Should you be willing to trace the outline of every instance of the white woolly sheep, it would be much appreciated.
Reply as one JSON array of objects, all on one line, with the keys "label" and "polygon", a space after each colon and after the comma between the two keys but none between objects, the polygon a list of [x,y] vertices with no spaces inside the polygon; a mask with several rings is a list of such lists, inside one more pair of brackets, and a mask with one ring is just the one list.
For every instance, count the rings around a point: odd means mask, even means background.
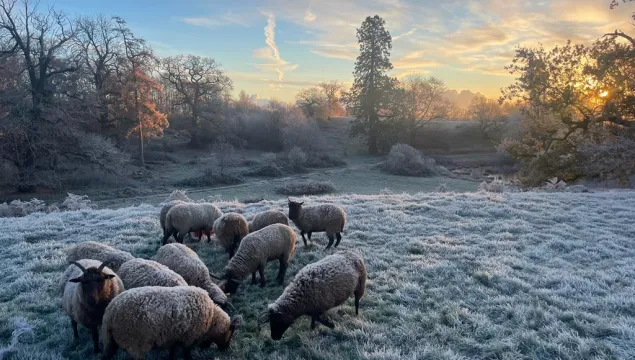
[{"label": "white woolly sheep", "polygon": [[296,235],[292,228],[286,225],[280,224],[272,224],[258,231],[249,234],[243,238],[235,255],[226,266],[223,274],[220,278],[222,281],[220,285],[222,289],[230,294],[235,293],[239,285],[241,280],[251,274],[252,276],[252,284],[256,284],[256,271],[259,271],[261,288],[265,286],[264,267],[270,261],[279,260],[280,266],[277,278],[279,285],[283,284],[284,278],[289,262],[295,251]]},{"label": "white woolly sheep", "polygon": [[62,298],[62,310],[70,317],[74,338],[78,339],[78,323],[90,329],[92,333],[94,352],[99,353],[99,336],[98,331],[101,324],[105,309],[112,299],[124,291],[124,286],[120,278],[110,269],[106,267],[107,263],[91,259],[83,259],[76,261],[72,261],[70,266],[64,272],[59,283],[59,287]]},{"label": "white woolly sheep", "polygon": [[326,249],[329,249],[333,244],[335,235],[337,237],[337,241],[333,247],[337,247],[342,239],[341,232],[343,231],[346,221],[346,214],[342,207],[330,204],[302,207],[303,202],[288,201],[289,213],[289,219],[299,228],[305,246],[307,246],[307,241],[304,235],[306,232],[310,241],[313,232],[326,232],[329,242]]},{"label": "white woolly sheep", "polygon": [[355,299],[355,314],[359,315],[359,301],[364,296],[367,274],[363,259],[359,255],[349,251],[340,251],[302,268],[277,300],[268,306],[267,312],[259,319],[259,323],[270,322],[271,334],[272,339],[279,340],[283,334],[293,323],[299,317],[305,315],[311,316],[311,329],[315,328],[316,321],[330,328],[334,328],[334,323],[324,315],[329,309],[341,305],[350,297],[354,295]]},{"label": "white woolly sheep", "polygon": [[218,218],[213,225],[213,230],[219,243],[228,252],[230,260],[232,258],[241,241],[249,232],[249,226],[247,220],[240,214],[231,212],[233,213],[227,213]]},{"label": "white woolly sheep", "polygon": [[182,276],[189,285],[199,287],[207,291],[212,300],[224,307],[228,305],[228,299],[224,292],[212,280],[208,268],[193,250],[182,244],[177,244],[173,243],[162,246],[155,255],[154,260],[166,266],[178,274]]},{"label": "white woolly sheep", "polygon": [[102,262],[109,261],[108,265],[113,271],[117,272],[123,263],[134,258],[135,257],[128,252],[119,250],[105,244],[93,241],[87,241],[75,245],[68,249],[66,253],[67,255],[66,260],[67,262],[76,261],[83,259],[91,259],[98,260]]},{"label": "white woolly sheep", "polygon": [[135,258],[124,263],[119,269],[118,274],[122,281],[126,289],[148,286],[161,286],[165,287],[184,286],[188,285],[184,278],[166,266],[155,261],[138,258]]},{"label": "white woolly sheep", "polygon": [[168,236],[165,224],[165,220],[167,216],[168,211],[174,206],[178,204],[185,203],[185,201],[179,200],[173,200],[166,203],[164,203],[161,209],[160,214],[160,224],[164,238],[167,234],[168,239],[171,235],[170,233]]},{"label": "white woolly sheep", "polygon": [[269,225],[277,223],[289,225],[289,221],[287,217],[283,212],[276,210],[270,210],[257,213],[249,224],[249,232],[257,231]]},{"label": "white woolly sheep", "polygon": [[165,221],[166,232],[163,238],[163,246],[167,243],[168,238],[172,235],[179,243],[183,243],[183,239],[186,234],[192,231],[201,232],[207,234],[209,241],[214,221],[223,214],[218,207],[210,203],[181,203],[173,206],[167,213]]},{"label": "white woolly sheep", "polygon": [[191,349],[197,345],[203,348],[208,348],[215,342],[220,350],[225,350],[229,345],[235,332],[241,324],[243,317],[237,316],[232,319],[210,299],[204,290],[191,286],[165,287],[151,287],[137,288],[125,291],[112,301],[105,312],[102,328],[102,334],[105,350],[102,360],[111,360],[120,347],[125,350],[136,360],[141,360],[154,348],[169,349],[169,358],[174,360],[177,347],[182,347],[185,359],[191,359]]}]

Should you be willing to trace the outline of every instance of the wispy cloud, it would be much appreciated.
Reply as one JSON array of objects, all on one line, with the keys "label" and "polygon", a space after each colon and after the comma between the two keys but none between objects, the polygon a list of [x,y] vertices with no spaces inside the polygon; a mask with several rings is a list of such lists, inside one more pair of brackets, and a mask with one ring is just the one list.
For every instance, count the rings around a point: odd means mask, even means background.
[{"label": "wispy cloud", "polygon": [[417,28],[413,28],[407,32],[403,33],[399,35],[394,36],[392,39],[394,41],[399,40],[399,39],[413,35],[417,30]]},{"label": "wispy cloud", "polygon": [[181,18],[181,21],[191,25],[203,27],[213,28],[217,27],[233,25],[237,25],[245,27],[249,27],[249,23],[246,16],[229,12],[218,16],[196,17],[189,17]]},{"label": "wispy cloud", "polygon": [[315,21],[316,17],[316,15],[309,9],[307,9],[304,16],[304,21],[308,23]]},{"label": "wispy cloud", "polygon": [[280,89],[286,71],[292,71],[298,68],[298,64],[292,64],[280,57],[280,53],[275,38],[275,32],[276,24],[275,15],[271,12],[264,11],[261,13],[267,17],[267,24],[264,29],[266,47],[253,50],[253,56],[257,59],[264,60],[267,62],[254,65],[258,68],[264,71],[275,71],[278,76],[277,85]]}]

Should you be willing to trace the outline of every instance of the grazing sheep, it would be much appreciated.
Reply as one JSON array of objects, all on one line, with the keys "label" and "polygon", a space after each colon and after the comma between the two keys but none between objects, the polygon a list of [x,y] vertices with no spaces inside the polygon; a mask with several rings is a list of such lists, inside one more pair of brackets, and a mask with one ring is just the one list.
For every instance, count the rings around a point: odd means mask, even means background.
[{"label": "grazing sheep", "polygon": [[288,200],[289,214],[289,219],[299,228],[305,246],[307,246],[307,241],[304,235],[306,232],[308,235],[308,239],[311,240],[311,236],[313,232],[326,232],[329,242],[326,249],[329,249],[333,244],[335,235],[337,238],[334,248],[338,246],[342,238],[341,233],[343,231],[346,221],[346,213],[341,207],[330,204],[302,207],[303,202],[295,202]]},{"label": "grazing sheep", "polygon": [[164,204],[160,212],[160,224],[163,234],[165,238],[166,234],[168,238],[172,235],[167,235],[167,231],[165,224],[165,220],[167,216],[168,211],[174,206],[178,204],[186,203],[185,201],[179,200],[173,200]]},{"label": "grazing sheep", "polygon": [[283,284],[284,278],[289,262],[295,251],[296,235],[292,228],[286,225],[280,224],[272,224],[258,231],[249,234],[243,238],[235,255],[226,266],[223,275],[219,278],[222,280],[220,287],[225,291],[231,294],[235,293],[239,285],[241,280],[251,274],[252,276],[252,284],[256,284],[256,271],[259,271],[261,288],[265,286],[264,267],[270,261],[279,260],[280,266],[277,278],[279,284]]},{"label": "grazing sheep", "polygon": [[184,278],[166,266],[155,261],[136,258],[123,263],[118,272],[119,277],[121,278],[126,289],[148,286],[161,286],[165,287],[184,286],[188,285]]},{"label": "grazing sheep", "polygon": [[211,239],[210,233],[212,229],[214,221],[223,214],[218,207],[210,203],[181,203],[173,206],[167,213],[165,221],[166,232],[163,238],[163,245],[167,244],[167,240],[172,234],[179,243],[183,243],[183,239],[185,235],[192,231],[198,231],[208,235],[208,240]]},{"label": "grazing sheep", "polygon": [[134,359],[141,360],[154,348],[169,349],[170,359],[174,359],[177,347],[182,347],[184,359],[191,359],[191,349],[197,345],[205,349],[215,342],[220,350],[225,350],[229,345],[234,333],[241,325],[242,317],[238,316],[231,319],[223,310],[213,303],[205,291],[194,286],[160,287],[149,286],[127,290],[113,300],[106,310],[102,327],[102,334],[105,350],[102,360],[109,360],[113,358],[119,347],[127,351]]},{"label": "grazing sheep", "polygon": [[94,352],[99,353],[99,340],[98,329],[101,324],[105,309],[112,299],[124,291],[124,286],[120,278],[110,269],[106,267],[107,263],[91,259],[83,259],[76,261],[71,261],[71,265],[64,272],[59,283],[59,287],[62,298],[62,309],[70,317],[74,338],[78,338],[78,323],[90,329],[92,333]]},{"label": "grazing sheep", "polygon": [[235,252],[241,241],[249,232],[248,222],[241,214],[235,213],[227,213],[217,219],[213,225],[213,230],[218,241],[229,254],[230,259],[233,257]]},{"label": "grazing sheep", "polygon": [[108,267],[117,272],[123,263],[134,258],[130,253],[116,249],[112,247],[102,243],[91,241],[87,241],[75,245],[67,250],[66,262],[78,261],[82,259],[91,259],[98,260],[102,262],[109,261]]},{"label": "grazing sheep", "polygon": [[173,243],[162,246],[158,251],[154,258],[155,261],[166,266],[178,274],[182,276],[189,285],[199,287],[207,291],[213,301],[222,306],[228,306],[228,300],[225,294],[212,280],[208,269],[196,253],[183,244],[177,244]]},{"label": "grazing sheep", "polygon": [[267,312],[259,319],[259,323],[270,322],[271,334],[272,339],[279,340],[283,334],[293,323],[299,317],[305,315],[311,316],[311,328],[314,329],[316,321],[330,328],[334,327],[333,322],[323,315],[330,309],[341,305],[354,294],[355,300],[355,314],[359,314],[359,301],[364,296],[367,273],[363,259],[359,255],[349,251],[340,251],[317,262],[308,265],[301,269],[290,284],[286,287],[282,295],[273,303],[268,305]]},{"label": "grazing sheep", "polygon": [[289,225],[289,221],[287,217],[283,212],[276,210],[270,210],[257,213],[249,224],[249,232],[257,231],[269,225],[277,223]]}]

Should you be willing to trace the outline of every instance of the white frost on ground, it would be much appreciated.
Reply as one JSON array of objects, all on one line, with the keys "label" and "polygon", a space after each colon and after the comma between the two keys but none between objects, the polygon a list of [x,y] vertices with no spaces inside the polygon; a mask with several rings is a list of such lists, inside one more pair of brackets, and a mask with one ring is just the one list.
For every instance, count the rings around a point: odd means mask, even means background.
[{"label": "white frost on ground", "polygon": [[[352,300],[329,314],[337,328],[310,331],[308,319],[298,320],[279,343],[271,341],[267,327],[258,332],[256,318],[283,290],[273,282],[278,264],[267,266],[267,288],[245,284],[231,300],[246,321],[228,352],[195,351],[195,356],[216,356],[220,359],[293,359],[297,358],[350,359],[635,359],[635,192],[619,191],[590,194],[568,193],[423,193],[415,195],[349,195],[305,198],[306,203],[339,203],[348,213],[348,223],[340,248],[358,248],[366,259],[369,275],[366,297],[361,302],[360,316],[355,318]],[[25,318],[35,331],[34,341],[19,342],[11,359],[83,359],[92,357],[89,331],[80,327],[80,342],[74,343],[68,318],[62,314],[56,284],[65,266],[63,252],[70,244],[87,240],[99,240],[145,258],[153,256],[160,242],[159,207],[143,205],[115,210],[85,210],[0,219],[0,348],[10,344],[14,325],[11,319]],[[300,242],[286,281],[305,265],[325,256],[326,235],[313,234],[315,245],[305,249]],[[217,244],[189,244],[198,252],[213,272],[220,272],[228,259]],[[257,212],[271,208],[286,210],[286,203],[266,201],[254,204],[218,203],[224,211],[239,211],[249,218]],[[167,355],[154,353],[152,359]]]}]

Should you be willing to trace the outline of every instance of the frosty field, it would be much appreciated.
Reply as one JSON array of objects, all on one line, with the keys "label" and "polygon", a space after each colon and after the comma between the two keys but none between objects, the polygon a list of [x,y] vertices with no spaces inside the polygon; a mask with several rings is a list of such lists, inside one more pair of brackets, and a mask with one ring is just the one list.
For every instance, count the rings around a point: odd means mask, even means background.
[{"label": "frosty field", "polygon": [[[257,317],[284,289],[274,283],[278,263],[270,263],[266,272],[268,283],[265,289],[245,283],[231,299],[237,313],[246,319],[227,352],[219,353],[214,349],[192,352],[196,359],[301,359],[635,359],[635,191],[591,193],[521,193],[499,194],[477,193],[422,193],[414,195],[349,195],[305,198],[306,203],[338,203],[347,211],[348,221],[340,249],[358,249],[365,257],[369,278],[358,318],[354,314],[353,299],[328,314],[336,325],[334,331],[321,326],[311,332],[309,318],[300,318],[277,343],[270,339],[267,325],[258,330]],[[149,204],[134,207],[33,215],[0,220],[0,359],[93,359],[89,330],[80,327],[80,342],[74,342],[68,317],[61,312],[57,283],[66,266],[63,252],[69,245],[86,240],[102,241],[147,259],[154,255],[160,243],[159,208]],[[334,251],[324,251],[327,240],[323,233],[313,234],[314,246],[305,248],[300,240],[286,277],[287,284],[300,268]],[[218,273],[225,265],[227,257],[216,243],[186,243],[196,250],[213,272]],[[286,209],[286,201],[264,201],[256,204],[218,203],[223,211],[240,211],[249,219],[256,212],[271,208]],[[153,353],[151,359],[165,358],[168,352]],[[128,357],[121,350],[117,359]]]}]

